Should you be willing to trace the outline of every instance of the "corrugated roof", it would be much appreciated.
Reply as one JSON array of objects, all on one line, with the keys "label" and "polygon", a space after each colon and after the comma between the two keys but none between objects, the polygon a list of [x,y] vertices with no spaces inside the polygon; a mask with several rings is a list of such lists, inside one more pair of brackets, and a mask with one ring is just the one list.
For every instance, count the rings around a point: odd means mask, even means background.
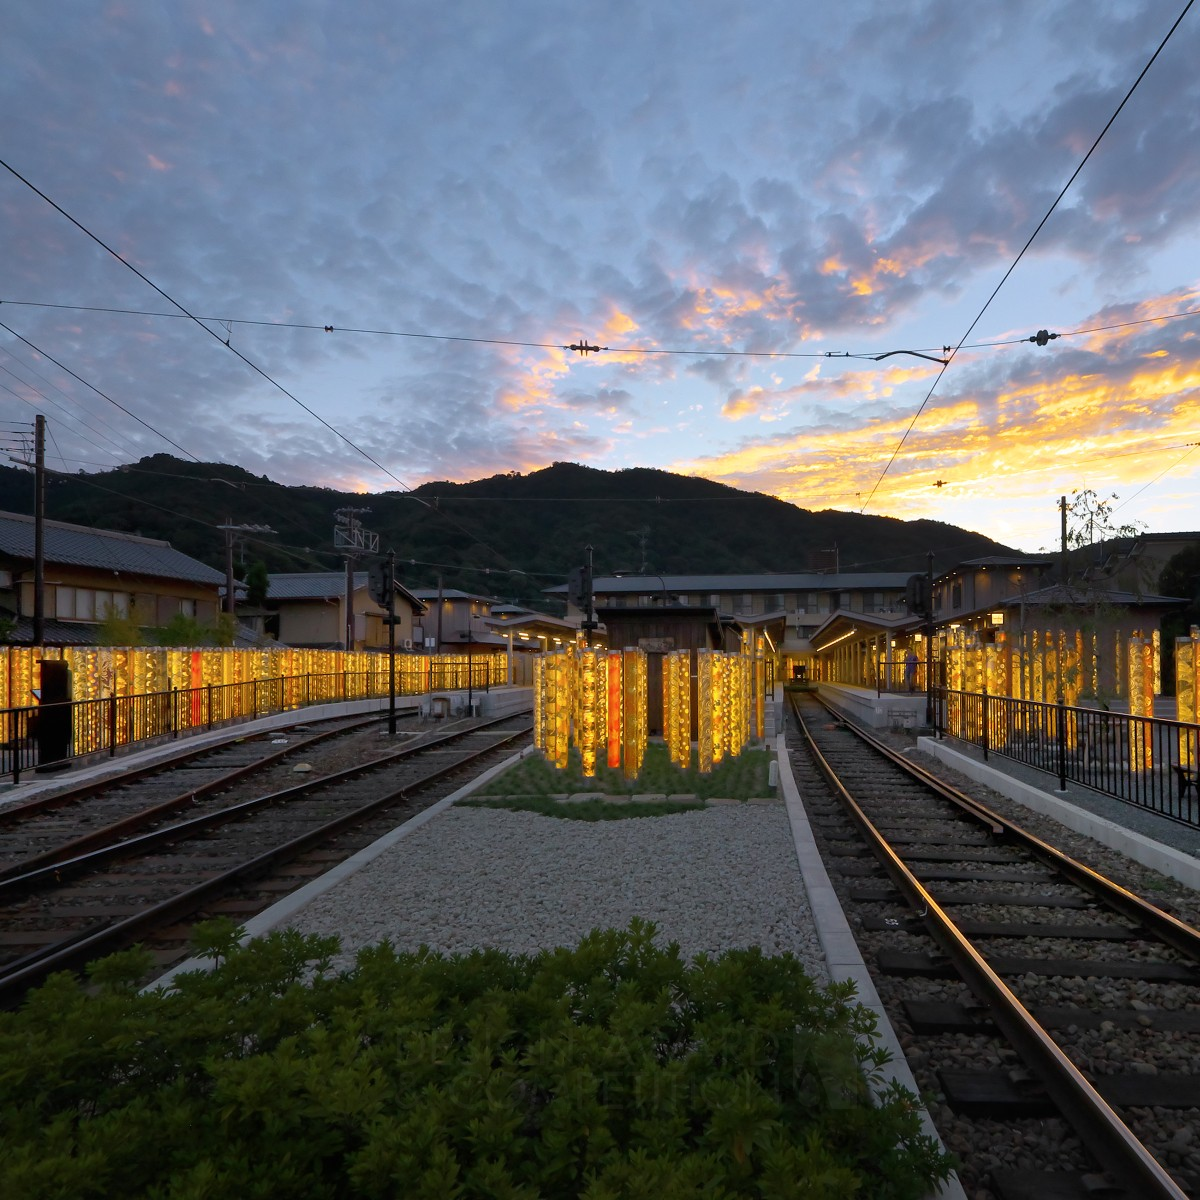
[{"label": "corrugated roof", "polygon": [[[44,524],[44,556],[47,564],[79,566],[116,571],[144,576],[219,585],[224,583],[224,574],[175,549],[167,542],[125,533],[95,529],[47,520]],[[0,513],[0,554],[32,562],[35,555],[35,534],[33,517],[20,514]]]}]

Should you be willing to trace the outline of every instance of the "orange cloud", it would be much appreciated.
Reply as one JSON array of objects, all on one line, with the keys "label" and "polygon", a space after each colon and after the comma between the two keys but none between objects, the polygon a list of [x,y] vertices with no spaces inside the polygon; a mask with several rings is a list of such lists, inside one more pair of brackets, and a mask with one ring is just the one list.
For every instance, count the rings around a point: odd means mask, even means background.
[{"label": "orange cloud", "polygon": [[[862,413],[851,427],[819,426],[752,442],[725,454],[675,463],[670,469],[770,493],[807,508],[855,508],[871,497],[870,511],[904,518],[931,517],[962,525],[966,506],[985,501],[1012,514],[1014,527],[1052,497],[1076,487],[1137,490],[1175,463],[1200,437],[1200,364],[1143,357],[1123,380],[1080,374],[987,397],[963,394],[934,402],[909,433],[911,414]],[[765,406],[765,396],[749,390],[727,401],[724,416],[746,416]],[[1180,465],[1179,471],[1200,469],[1199,448],[1193,466]]]}]

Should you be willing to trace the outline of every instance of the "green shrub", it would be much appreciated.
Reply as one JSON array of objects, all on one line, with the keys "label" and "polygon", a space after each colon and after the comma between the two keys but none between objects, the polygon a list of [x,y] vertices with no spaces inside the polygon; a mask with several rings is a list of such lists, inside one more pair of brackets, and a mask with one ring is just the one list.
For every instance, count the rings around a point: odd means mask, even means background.
[{"label": "green shrub", "polygon": [[746,950],[684,963],[676,948],[655,946],[652,926],[636,921],[626,931],[594,931],[577,946],[523,958],[490,950],[449,958],[427,952],[397,954],[387,943],[361,951],[353,971],[329,973],[336,941],[280,931],[240,949],[228,922],[205,932],[218,969],[179,976],[174,991],[137,992],[132,982],[146,967],[146,956],[133,951],[100,964],[89,988],[63,973],[30,995],[22,1011],[0,1016],[0,1122],[6,1130],[0,1194],[31,1200],[116,1196],[165,1200],[368,1197],[470,1198],[789,1197],[920,1197],[950,1165],[921,1132],[912,1097],[893,1087],[872,1105],[867,1082],[887,1058],[873,1043],[874,1016],[852,1000],[852,984],[819,989],[792,959]]}]

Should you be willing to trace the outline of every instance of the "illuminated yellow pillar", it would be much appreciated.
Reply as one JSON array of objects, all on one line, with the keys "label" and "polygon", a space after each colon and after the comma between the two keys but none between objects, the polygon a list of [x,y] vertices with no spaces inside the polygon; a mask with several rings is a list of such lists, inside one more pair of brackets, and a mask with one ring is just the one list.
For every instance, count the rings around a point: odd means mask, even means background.
[{"label": "illuminated yellow pillar", "polygon": [[698,771],[706,774],[711,772],[713,763],[713,653],[707,649],[698,649],[696,653],[697,679],[697,753]]},{"label": "illuminated yellow pillar", "polygon": [[576,739],[581,758],[583,777],[590,778],[595,777],[599,747],[607,738],[606,702],[608,684],[605,651],[590,648],[579,650],[577,670],[579,705]]},{"label": "illuminated yellow pillar", "polygon": [[605,732],[607,745],[606,764],[611,769],[619,769],[621,765],[621,755],[623,735],[623,710],[622,655],[617,651],[610,651],[605,656],[606,724]]},{"label": "illuminated yellow pillar", "polygon": [[691,707],[690,702],[690,650],[681,650],[667,653],[663,665],[664,733],[671,761],[685,769],[689,768],[691,759],[690,748]]},{"label": "illuminated yellow pillar", "polygon": [[757,650],[754,662],[754,725],[753,738],[762,739],[765,735],[766,675],[766,664],[764,639],[760,637],[757,641]]},{"label": "illuminated yellow pillar", "polygon": [[648,738],[647,709],[647,689],[648,661],[646,653],[639,649],[627,649],[621,652],[622,664],[622,765],[624,777],[629,780],[636,779],[640,771]]},{"label": "illuminated yellow pillar", "polygon": [[[1192,626],[1188,637],[1175,639],[1177,720],[1200,725],[1200,627]],[[1184,766],[1195,771],[1197,763],[1197,731],[1181,729],[1179,733],[1179,761]]]},{"label": "illuminated yellow pillar", "polygon": [[726,675],[724,656],[718,654],[713,657],[711,738],[712,760],[714,766],[720,763],[725,755],[725,726],[727,718]]},{"label": "illuminated yellow pillar", "polygon": [[[1128,645],[1128,690],[1130,715],[1134,717],[1149,717],[1153,715],[1153,646],[1150,640],[1142,637],[1139,631],[1130,638]],[[1132,721],[1130,735],[1130,766],[1133,771],[1149,770],[1153,765],[1152,756],[1151,727],[1147,722]]]}]

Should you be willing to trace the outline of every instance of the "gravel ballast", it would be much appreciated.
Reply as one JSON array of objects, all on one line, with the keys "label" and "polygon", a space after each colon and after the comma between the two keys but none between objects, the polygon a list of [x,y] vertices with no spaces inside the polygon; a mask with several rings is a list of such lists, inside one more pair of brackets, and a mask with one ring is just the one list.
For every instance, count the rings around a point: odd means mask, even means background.
[{"label": "gravel ballast", "polygon": [[772,955],[790,951],[817,982],[829,982],[824,957],[815,932],[784,805],[747,803],[659,816],[590,822],[494,808],[452,807],[410,833],[350,876],[288,917],[286,924],[305,933],[339,936],[343,947],[336,966],[349,966],[359,948],[387,939],[400,952],[425,945],[443,953],[463,953],[482,946],[523,954],[574,944],[594,928],[626,927],[634,916],[655,923],[660,944],[676,941],[685,957],[755,946]]}]

